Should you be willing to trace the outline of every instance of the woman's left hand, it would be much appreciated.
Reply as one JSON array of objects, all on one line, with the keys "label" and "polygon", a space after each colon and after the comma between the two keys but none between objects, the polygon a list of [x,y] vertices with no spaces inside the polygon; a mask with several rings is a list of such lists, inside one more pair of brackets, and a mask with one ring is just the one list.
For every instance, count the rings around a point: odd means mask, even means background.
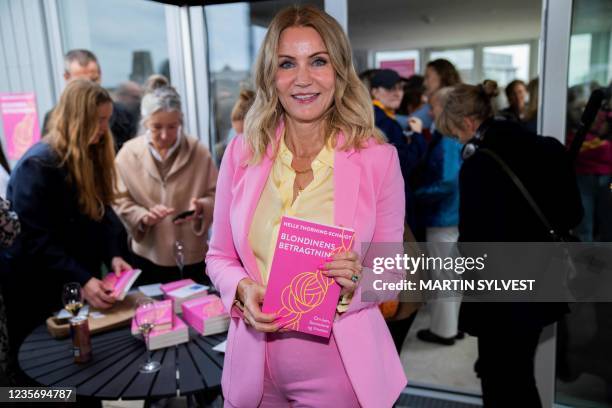
[{"label": "woman's left hand", "polygon": [[111,261],[111,267],[114,273],[118,276],[119,276],[121,272],[128,270],[132,270],[133,269],[131,265],[126,262],[123,258],[119,257],[113,257]]},{"label": "woman's left hand", "polygon": [[353,293],[357,287],[362,274],[362,269],[363,269],[358,256],[355,252],[350,251],[337,254],[330,258],[326,259],[326,262],[319,267],[323,272],[324,275],[335,279],[338,284],[342,287],[341,294],[342,296]]}]

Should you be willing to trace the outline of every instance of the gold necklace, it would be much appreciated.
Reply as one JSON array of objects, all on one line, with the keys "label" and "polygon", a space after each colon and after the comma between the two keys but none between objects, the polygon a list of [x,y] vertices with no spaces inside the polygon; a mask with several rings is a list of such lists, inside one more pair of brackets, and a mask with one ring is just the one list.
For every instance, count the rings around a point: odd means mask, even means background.
[{"label": "gold necklace", "polygon": [[302,186],[300,182],[298,180],[298,176],[302,174],[307,174],[312,171],[312,167],[305,170],[298,170],[294,168],[293,169],[293,164],[292,168],[296,174],[295,179],[294,177],[294,182],[298,190],[298,194],[302,192],[307,186]]}]

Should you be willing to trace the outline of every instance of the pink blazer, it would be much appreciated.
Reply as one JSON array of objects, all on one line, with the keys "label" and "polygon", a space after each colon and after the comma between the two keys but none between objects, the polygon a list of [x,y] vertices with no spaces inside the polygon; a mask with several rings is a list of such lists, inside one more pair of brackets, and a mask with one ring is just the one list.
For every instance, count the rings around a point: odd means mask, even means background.
[{"label": "pink blazer", "polygon": [[[231,319],[225,356],[222,383],[224,397],[234,406],[242,408],[258,406],[263,392],[265,335],[244,324],[238,309],[232,306],[239,280],[248,277],[257,281],[261,281],[254,254],[248,243],[248,234],[252,218],[273,163],[273,148],[269,148],[267,154],[258,165],[247,165],[249,152],[243,137],[239,135],[230,143],[225,152],[218,178],[210,247],[206,258],[207,272],[215,286],[220,291],[225,308],[231,311]],[[388,144],[379,145],[371,139],[366,149],[335,152],[334,167],[334,221],[336,225],[350,226],[356,231],[355,252],[361,252],[363,242],[402,242],[405,205],[404,186],[396,149]],[[383,317],[375,303],[361,301],[361,289],[358,287],[347,311],[338,317],[333,325],[333,332],[346,371],[362,407],[367,408],[391,407],[407,383],[404,371]]]}]

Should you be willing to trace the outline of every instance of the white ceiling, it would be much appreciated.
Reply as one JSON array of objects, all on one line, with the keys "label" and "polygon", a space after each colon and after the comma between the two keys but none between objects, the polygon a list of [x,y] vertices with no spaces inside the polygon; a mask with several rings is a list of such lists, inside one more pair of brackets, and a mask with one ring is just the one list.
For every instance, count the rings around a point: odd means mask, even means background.
[{"label": "white ceiling", "polygon": [[[415,48],[433,48],[469,45],[481,43],[504,43],[536,39],[540,38],[541,24],[542,0],[348,0],[348,8],[349,36],[354,50],[403,50]],[[573,27],[573,33],[603,31],[609,31],[612,23],[612,0],[574,0],[575,8]],[[251,22],[265,27],[277,11],[286,6],[297,3],[308,3],[323,7],[323,0],[276,0],[274,1],[251,1]],[[550,7],[556,7],[556,0],[550,0]]]},{"label": "white ceiling", "polygon": [[383,50],[394,50],[418,48],[456,46],[486,42],[491,43],[540,38],[542,1],[534,0],[460,0],[456,1],[444,0],[349,0],[349,35],[354,49]]}]

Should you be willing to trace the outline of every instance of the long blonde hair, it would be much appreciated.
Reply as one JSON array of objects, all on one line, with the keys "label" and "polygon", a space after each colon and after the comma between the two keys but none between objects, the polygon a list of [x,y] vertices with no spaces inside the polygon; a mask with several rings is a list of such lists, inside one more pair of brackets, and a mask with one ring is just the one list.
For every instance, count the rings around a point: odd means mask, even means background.
[{"label": "long blonde hair", "polygon": [[364,146],[366,140],[372,136],[381,144],[385,139],[375,127],[373,110],[368,92],[358,77],[353,66],[351,49],[348,38],[337,21],[327,14],[313,6],[294,5],[281,10],[274,18],[270,24],[256,61],[254,77],[256,96],[253,105],[249,110],[245,119],[245,138],[253,154],[250,163],[256,163],[260,161],[269,145],[275,142],[275,130],[285,111],[279,101],[275,83],[275,78],[278,62],[278,47],[281,34],[288,27],[310,27],[317,31],[326,46],[336,77],[334,100],[324,119],[323,131],[326,138],[332,137],[335,145],[338,132],[343,132],[345,137],[342,149],[347,150],[353,148],[358,149]]},{"label": "long blonde hair", "polygon": [[50,131],[45,140],[60,157],[60,166],[65,166],[68,172],[68,182],[76,186],[80,211],[87,216],[98,221],[103,217],[106,205],[113,204],[117,196],[116,181],[116,173],[114,163],[115,152],[113,139],[110,130],[106,132],[96,144],[89,144],[98,131],[98,107],[103,104],[112,102],[109,93],[100,86],[88,80],[80,79],[69,82],[60,98],[59,102],[53,112],[50,125]]}]

